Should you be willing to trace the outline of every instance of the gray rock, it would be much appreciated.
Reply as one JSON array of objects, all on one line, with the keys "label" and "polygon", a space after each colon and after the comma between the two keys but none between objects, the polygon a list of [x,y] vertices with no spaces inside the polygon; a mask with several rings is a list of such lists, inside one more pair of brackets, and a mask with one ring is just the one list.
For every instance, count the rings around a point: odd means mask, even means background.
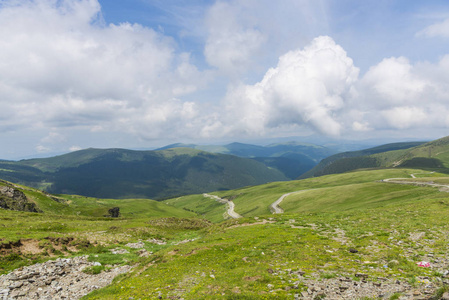
[{"label": "gray rock", "polygon": [[31,212],[40,212],[36,206],[34,202],[29,201],[25,194],[21,191],[11,186],[0,186],[0,208],[11,210]]},{"label": "gray rock", "polygon": [[0,299],[62,299],[78,299],[89,293],[93,290],[103,287],[111,283],[113,278],[118,275],[129,271],[131,266],[122,266],[111,269],[109,272],[104,272],[95,275],[82,273],[81,269],[96,264],[88,261],[88,256],[82,256],[71,259],[59,259],[55,261],[49,261],[45,263],[24,267],[19,271],[17,270],[5,275],[0,276],[0,287],[12,287],[8,288],[0,289]]}]

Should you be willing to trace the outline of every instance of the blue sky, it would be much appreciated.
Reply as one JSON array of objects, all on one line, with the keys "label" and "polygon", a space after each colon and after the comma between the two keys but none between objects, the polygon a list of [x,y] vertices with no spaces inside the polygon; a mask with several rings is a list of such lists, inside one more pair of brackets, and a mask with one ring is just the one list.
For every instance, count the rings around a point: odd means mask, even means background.
[{"label": "blue sky", "polygon": [[6,159],[66,152],[89,147],[151,148],[175,142],[213,143],[270,139],[281,137],[316,135],[342,140],[376,138],[388,140],[424,139],[429,140],[449,134],[449,7],[448,1],[316,0],[245,0],[206,1],[202,0],[0,0],[0,136],[2,143],[0,158]]}]

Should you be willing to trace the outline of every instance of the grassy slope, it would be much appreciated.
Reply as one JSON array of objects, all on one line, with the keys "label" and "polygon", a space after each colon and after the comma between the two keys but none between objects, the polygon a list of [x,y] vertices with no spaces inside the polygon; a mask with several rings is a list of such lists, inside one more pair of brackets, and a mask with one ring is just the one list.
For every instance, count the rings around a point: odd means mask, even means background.
[{"label": "grassy slope", "polygon": [[341,173],[360,168],[375,167],[381,166],[381,163],[374,159],[370,160],[365,158],[371,158],[371,155],[388,152],[389,153],[396,153],[401,154],[405,152],[403,150],[421,145],[425,142],[404,142],[402,143],[397,143],[387,144],[367,149],[356,151],[351,151],[335,154],[324,159],[314,168],[300,176],[300,178],[306,178],[330,174]]},{"label": "grassy slope", "polygon": [[[40,239],[47,236],[74,236],[92,239],[106,243],[106,247],[123,247],[126,242],[153,237],[169,239],[168,245],[160,246],[145,242],[145,248],[155,253],[147,259],[139,257],[132,252],[129,257],[113,256],[100,247],[91,247],[80,252],[100,255],[94,259],[104,262],[112,260],[124,263],[125,259],[140,266],[133,273],[119,278],[109,287],[93,293],[85,298],[96,299],[179,297],[186,299],[291,299],[293,294],[301,292],[305,285],[289,271],[303,270],[308,277],[321,279],[339,276],[352,276],[359,271],[367,274],[370,281],[378,281],[377,277],[394,278],[414,284],[417,290],[425,287],[416,281],[417,276],[426,276],[432,281],[441,275],[435,270],[416,267],[416,261],[432,259],[426,253],[433,253],[435,259],[444,258],[449,250],[449,194],[427,187],[417,187],[376,182],[382,178],[407,177],[412,173],[425,173],[417,176],[442,176],[414,170],[389,169],[385,170],[362,171],[291,182],[283,182],[225,192],[215,194],[235,196],[236,210],[258,218],[245,218],[207,226],[191,226],[201,221],[154,220],[149,222],[147,218],[133,217],[110,219],[68,215],[63,216],[0,211],[0,231],[10,239],[21,237]],[[202,213],[207,218],[215,220],[224,212],[224,206],[199,195],[166,200],[162,205],[181,207]],[[282,203],[287,213],[280,215],[265,215],[268,206],[282,194],[303,189],[317,189],[288,197]],[[34,262],[33,257],[26,257],[29,261],[15,261],[13,256],[12,261],[0,261],[6,268]],[[76,205],[83,206],[86,199],[67,196]],[[416,232],[424,232],[426,239],[417,241],[411,238]],[[196,239],[189,243],[175,246],[174,242],[185,238]],[[448,178],[434,177],[432,181],[445,182]],[[272,223],[254,224],[269,217]],[[358,249],[359,253],[348,253],[349,246]],[[295,284],[299,288],[290,290]]]},{"label": "grassy slope", "polygon": [[[67,195],[51,196],[45,192],[20,185],[15,186],[25,194],[29,200],[37,204],[37,207],[46,214],[59,215],[73,215],[91,217],[102,217],[108,214],[108,209],[119,206],[121,215],[126,218],[141,217],[149,218],[154,217],[166,217],[170,216],[179,217],[191,217],[196,215],[194,213],[168,205],[164,203],[148,199],[100,199],[74,195]],[[61,199],[61,202],[56,201],[51,197]],[[0,181],[0,187],[6,184]]]},{"label": "grassy slope", "polygon": [[[36,204],[43,213],[27,213],[0,209],[0,253],[2,253],[2,244],[30,239],[38,241],[42,248],[42,253],[36,254],[21,254],[19,249],[12,253],[7,251],[0,256],[0,274],[21,266],[47,260],[52,257],[95,252],[101,253],[105,251],[101,246],[95,246],[86,242],[107,244],[112,243],[124,243],[152,237],[179,240],[189,237],[197,231],[190,228],[157,227],[149,225],[152,220],[165,217],[188,218],[196,217],[195,213],[152,200],[146,199],[128,199],[124,200],[87,198],[82,196],[70,195],[60,195],[56,197],[63,202],[57,202],[49,195],[44,192],[24,186],[16,185],[16,188],[24,192],[28,199]],[[74,238],[73,247],[78,247],[78,253],[67,251],[63,253],[49,246],[48,238],[60,238],[62,237]],[[111,207],[120,207],[121,218],[103,218]],[[121,257],[130,261],[138,261],[138,254],[134,253],[133,255]],[[0,186],[5,185],[4,181],[0,182]],[[147,250],[154,250],[152,245]]]},{"label": "grassy slope", "polygon": [[[250,200],[249,189],[242,189],[231,193],[246,195],[240,203],[235,199],[237,209],[246,201],[245,206],[258,205],[273,196],[299,188],[319,188],[288,197],[285,204],[286,215],[269,215],[273,224],[234,227],[238,224],[254,223],[269,216],[232,220],[211,227],[201,239],[181,246],[173,246],[162,250],[148,260],[151,264],[139,275],[130,274],[128,278],[122,278],[108,288],[93,293],[85,299],[148,298],[182,297],[186,299],[291,299],[294,294],[300,292],[302,283],[290,271],[303,270],[307,276],[321,279],[347,275],[355,280],[354,273],[361,272],[368,275],[370,281],[378,281],[377,277],[394,278],[412,283],[418,291],[424,287],[425,283],[419,283],[416,276],[425,276],[433,281],[441,275],[435,270],[416,267],[416,261],[434,259],[427,256],[429,252],[436,258],[444,258],[448,250],[449,194],[440,192],[433,188],[398,185],[373,181],[385,178],[406,176],[415,171],[395,169],[389,170],[365,171],[317,178],[294,183],[273,184],[250,188],[258,200],[257,204]],[[416,240],[411,237],[418,232],[424,233],[425,240]],[[349,246],[358,249],[359,253],[349,253]],[[299,286],[298,290],[290,290],[296,280]],[[256,214],[254,210],[247,214]]]},{"label": "grassy slope", "polygon": [[[433,170],[437,170],[444,173],[449,173],[449,137],[445,137],[440,139],[423,144],[415,146],[411,143],[401,143],[395,144],[397,149],[392,151],[391,147],[378,147],[361,151],[342,153],[328,158],[324,160],[316,167],[307,173],[302,175],[301,178],[313,176],[319,176],[325,174],[331,174],[344,172],[361,168],[394,167],[424,169]],[[414,146],[405,150],[400,148]]]},{"label": "grassy slope", "polygon": [[213,222],[220,222],[224,220],[223,216],[226,211],[226,206],[212,199],[199,194],[200,195],[192,195],[184,196],[163,201],[163,202],[175,207],[180,208],[192,212],[209,220]]},{"label": "grassy slope", "polygon": [[269,206],[281,196],[286,193],[302,190],[338,186],[342,186],[359,183],[370,182],[387,178],[411,177],[409,174],[416,172],[416,170],[408,169],[385,169],[381,170],[364,171],[330,175],[315,178],[311,178],[304,180],[284,182],[276,182],[258,186],[238,189],[230,191],[216,192],[214,194],[224,198],[233,199],[236,205],[236,211],[243,216],[250,217],[270,213]]}]

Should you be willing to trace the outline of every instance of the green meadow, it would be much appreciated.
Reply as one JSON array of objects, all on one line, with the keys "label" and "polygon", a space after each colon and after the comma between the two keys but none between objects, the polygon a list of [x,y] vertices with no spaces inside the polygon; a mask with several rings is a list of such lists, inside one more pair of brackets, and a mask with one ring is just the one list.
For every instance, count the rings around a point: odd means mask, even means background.
[{"label": "green meadow", "polygon": [[[70,195],[49,195],[41,191],[23,187],[23,191],[44,213],[31,213],[0,210],[0,244],[12,246],[1,248],[0,273],[5,273],[19,267],[50,259],[86,254],[105,265],[129,264],[134,266],[133,271],[115,279],[112,285],[87,295],[84,299],[179,299],[289,299],[307,288],[305,282],[294,275],[300,272],[306,278],[324,279],[345,276],[357,280],[355,274],[364,273],[370,281],[377,282],[381,278],[392,278],[412,284],[417,289],[423,288],[420,278],[426,278],[440,285],[443,270],[417,267],[416,262],[443,259],[449,251],[449,194],[436,188],[381,182],[388,178],[405,178],[412,181],[411,174],[415,174],[416,179],[449,184],[449,179],[442,174],[410,169],[383,169],[379,170],[364,170],[297,181],[279,182],[227,191],[212,193],[234,201],[237,211],[244,218],[225,220],[226,205],[198,194],[159,201],[142,199],[101,199]],[[285,198],[280,205],[286,213],[273,215],[268,207],[284,193],[300,191]],[[152,254],[147,257],[140,257],[137,251],[126,246],[128,242],[143,241],[145,250]],[[19,244],[35,243],[38,252],[28,254]],[[120,218],[104,217],[112,207],[120,207]],[[112,254],[110,249],[121,248],[128,250],[128,254]],[[156,245],[154,239],[165,242]],[[354,254],[348,249],[357,249]]]}]

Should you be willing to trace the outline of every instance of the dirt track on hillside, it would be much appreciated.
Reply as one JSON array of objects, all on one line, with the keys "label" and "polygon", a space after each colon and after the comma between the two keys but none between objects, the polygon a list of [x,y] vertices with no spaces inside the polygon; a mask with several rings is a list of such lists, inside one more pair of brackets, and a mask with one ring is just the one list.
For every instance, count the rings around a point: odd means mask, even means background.
[{"label": "dirt track on hillside", "polygon": [[228,206],[227,213],[230,217],[234,219],[241,218],[242,216],[235,212],[235,205],[233,201],[226,199],[221,198],[215,195],[212,195],[205,193],[204,192],[203,196],[209,198],[213,199]]},{"label": "dirt track on hillside", "polygon": [[312,190],[314,189],[307,189],[305,190],[296,191],[288,193],[287,193],[283,195],[270,205],[270,210],[271,210],[273,214],[277,214],[284,213],[284,211],[279,205],[286,197],[290,195],[299,193]]}]

